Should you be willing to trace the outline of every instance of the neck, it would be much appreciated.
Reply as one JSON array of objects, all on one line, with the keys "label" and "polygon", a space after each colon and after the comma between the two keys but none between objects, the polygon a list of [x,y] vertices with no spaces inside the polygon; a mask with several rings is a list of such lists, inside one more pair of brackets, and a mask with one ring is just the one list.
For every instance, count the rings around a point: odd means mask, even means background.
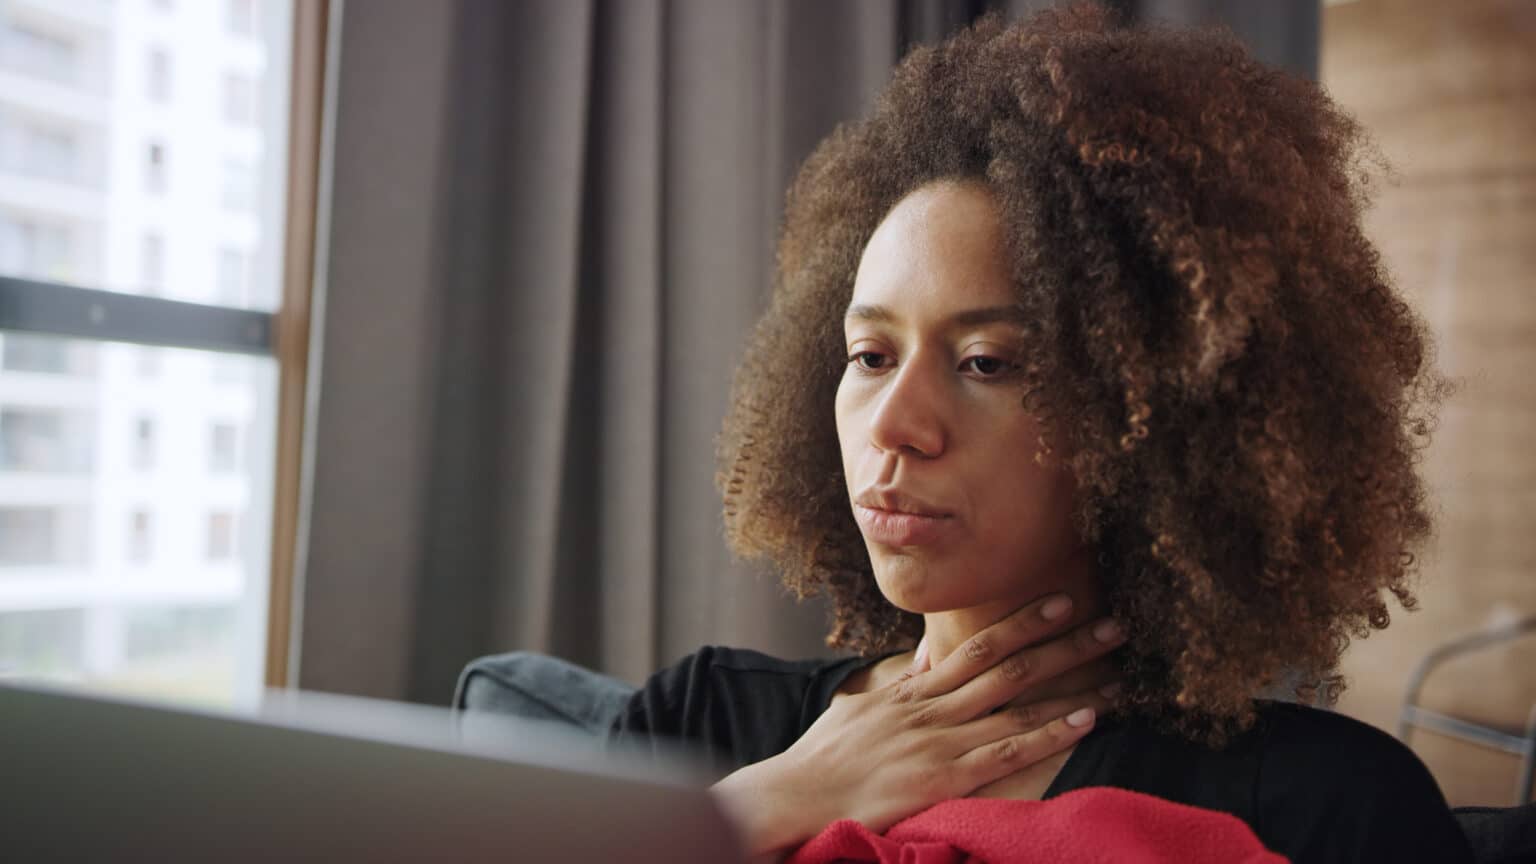
[{"label": "neck", "polygon": [[1017,595],[969,608],[924,614],[924,628],[929,654],[930,668],[935,667],[972,636],[1025,606],[1050,594],[1063,593],[1073,598],[1073,607],[1067,619],[1056,632],[1063,632],[1066,628],[1094,620],[1108,612],[1097,571],[1094,550],[1086,546],[1061,565],[1053,567],[1051,573],[1026,580],[1028,588]]}]

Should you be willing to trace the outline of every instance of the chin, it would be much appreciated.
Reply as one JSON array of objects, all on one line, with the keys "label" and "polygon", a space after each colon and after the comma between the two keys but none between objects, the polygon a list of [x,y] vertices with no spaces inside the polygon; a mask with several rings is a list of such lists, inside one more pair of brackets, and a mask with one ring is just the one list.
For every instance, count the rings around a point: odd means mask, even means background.
[{"label": "chin", "polygon": [[904,611],[916,614],[938,613],[975,605],[976,598],[956,597],[957,580],[949,579],[922,562],[901,556],[890,556],[883,560],[877,559],[873,567],[877,584],[882,594],[891,604]]}]

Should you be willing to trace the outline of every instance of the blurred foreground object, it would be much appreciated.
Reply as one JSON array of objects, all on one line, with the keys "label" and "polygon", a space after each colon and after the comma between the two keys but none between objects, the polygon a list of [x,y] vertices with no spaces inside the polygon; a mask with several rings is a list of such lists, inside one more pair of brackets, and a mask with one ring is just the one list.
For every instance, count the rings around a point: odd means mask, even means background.
[{"label": "blurred foreground object", "polygon": [[277,860],[462,861],[731,861],[740,859],[733,829],[683,760],[674,767],[594,750],[588,742],[552,726],[485,717],[471,727],[447,710],[312,693],[271,692],[257,711],[244,714],[173,708],[7,682],[0,685],[0,764],[24,782],[0,783],[0,833],[8,860],[124,860],[263,862]]}]

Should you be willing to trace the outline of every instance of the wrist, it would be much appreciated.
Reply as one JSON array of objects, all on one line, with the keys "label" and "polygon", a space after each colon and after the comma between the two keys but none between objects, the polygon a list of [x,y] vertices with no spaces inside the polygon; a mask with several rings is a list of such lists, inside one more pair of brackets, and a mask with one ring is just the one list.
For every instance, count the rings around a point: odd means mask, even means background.
[{"label": "wrist", "polygon": [[712,786],[711,791],[738,829],[747,852],[756,860],[781,860],[788,851],[806,841],[826,824],[817,820],[811,802],[794,791],[792,767],[782,754],[737,770]]}]

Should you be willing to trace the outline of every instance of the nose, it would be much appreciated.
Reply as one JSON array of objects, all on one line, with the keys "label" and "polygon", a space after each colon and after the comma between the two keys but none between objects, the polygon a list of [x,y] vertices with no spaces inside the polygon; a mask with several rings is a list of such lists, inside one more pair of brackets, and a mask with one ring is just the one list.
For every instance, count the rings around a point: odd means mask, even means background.
[{"label": "nose", "polygon": [[943,453],[945,442],[942,402],[944,398],[940,376],[925,368],[923,362],[914,357],[890,378],[871,415],[869,432],[872,445],[883,452],[934,458]]}]

